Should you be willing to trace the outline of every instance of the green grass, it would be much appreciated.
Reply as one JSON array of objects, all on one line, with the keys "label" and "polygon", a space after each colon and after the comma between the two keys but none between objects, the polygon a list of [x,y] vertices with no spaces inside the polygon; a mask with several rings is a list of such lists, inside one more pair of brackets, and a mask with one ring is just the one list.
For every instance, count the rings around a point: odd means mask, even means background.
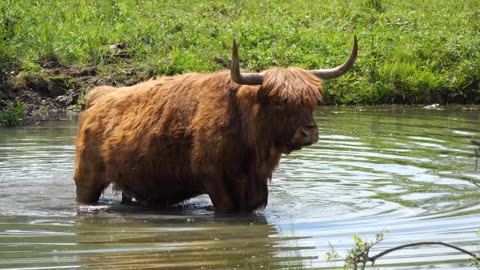
[{"label": "green grass", "polygon": [[0,113],[0,126],[10,127],[15,126],[17,126],[23,123],[26,111],[24,104],[19,100],[17,100],[13,103],[9,104],[9,105],[5,111],[1,112]]},{"label": "green grass", "polygon": [[[42,64],[53,59],[64,65],[95,66],[105,74],[121,68],[131,67],[152,74],[173,74],[189,72],[211,72],[227,67],[230,60],[232,38],[238,39],[242,67],[251,70],[262,70],[274,66],[297,66],[310,69],[336,66],[344,61],[349,54],[354,34],[359,37],[360,47],[359,57],[353,71],[336,80],[326,82],[326,102],[332,104],[426,103],[443,102],[480,103],[480,4],[479,0],[437,1],[408,0],[404,1],[385,0],[299,1],[275,0],[257,1],[217,0],[213,1],[197,0],[124,0],[120,1],[70,0],[33,1],[28,0],[5,0],[0,3],[0,66],[3,75],[13,70],[31,73],[43,70]],[[126,49],[120,53],[108,46],[117,43],[127,43]]]}]

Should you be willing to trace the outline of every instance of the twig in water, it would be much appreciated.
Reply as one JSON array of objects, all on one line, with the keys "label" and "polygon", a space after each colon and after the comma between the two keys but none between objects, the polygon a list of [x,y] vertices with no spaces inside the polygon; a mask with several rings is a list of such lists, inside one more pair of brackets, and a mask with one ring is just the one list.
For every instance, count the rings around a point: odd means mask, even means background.
[{"label": "twig in water", "polygon": [[478,139],[471,139],[471,143],[474,145],[479,146],[474,148],[476,160],[475,165],[475,171],[477,171],[478,165],[478,161],[480,149],[480,140]]},{"label": "twig in water", "polygon": [[477,171],[478,165],[478,161],[479,153],[478,155],[479,149],[480,148],[475,148],[476,163],[475,164],[475,171]]},{"label": "twig in water", "polygon": [[374,256],[370,257],[368,257],[366,262],[372,262],[372,266],[376,260],[381,257],[389,253],[405,248],[414,246],[427,245],[442,245],[459,251],[470,256],[474,259],[478,261],[480,261],[480,256],[477,255],[471,252],[464,249],[447,243],[441,242],[416,242],[408,244],[407,244],[394,247],[386,250]]},{"label": "twig in water", "polygon": [[[473,253],[464,249],[448,243],[434,241],[416,242],[393,247],[383,251],[374,256],[370,256],[369,253],[373,247],[383,240],[384,233],[380,233],[376,235],[376,240],[369,243],[362,240],[356,235],[354,236],[355,246],[349,253],[345,259],[344,269],[351,268],[356,269],[365,269],[367,263],[371,262],[372,265],[381,257],[394,251],[406,248],[415,246],[428,245],[440,245],[448,247],[454,249],[470,256],[475,261],[476,261],[475,265],[480,265],[480,256]],[[338,254],[333,250],[332,246],[332,251],[327,258],[334,259],[338,259]]]}]

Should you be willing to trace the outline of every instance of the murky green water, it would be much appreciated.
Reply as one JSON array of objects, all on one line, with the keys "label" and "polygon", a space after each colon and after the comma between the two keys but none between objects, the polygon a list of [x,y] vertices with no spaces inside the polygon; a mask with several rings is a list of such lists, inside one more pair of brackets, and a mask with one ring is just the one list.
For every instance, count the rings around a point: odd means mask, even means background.
[{"label": "murky green water", "polygon": [[[368,239],[386,229],[386,238],[371,254],[396,245],[417,241],[445,241],[472,251],[480,250],[480,188],[471,183],[480,181],[480,172],[475,170],[474,146],[469,143],[471,138],[480,138],[480,107],[448,107],[443,110],[428,110],[418,107],[413,108],[391,107],[355,108],[321,107],[316,115],[321,133],[320,143],[284,158],[276,172],[270,187],[269,205],[263,212],[250,216],[214,216],[207,196],[198,197],[187,203],[183,209],[159,210],[119,205],[120,197],[108,190],[99,206],[77,208],[75,201],[75,188],[72,178],[76,122],[72,120],[42,122],[36,126],[0,130],[0,268],[31,269],[232,269],[333,268],[342,262],[325,262],[325,255],[330,249],[330,242],[341,255],[352,247],[354,233]],[[379,260],[376,265],[379,269],[473,269],[465,255],[450,249],[435,246],[415,248],[395,252]]]}]

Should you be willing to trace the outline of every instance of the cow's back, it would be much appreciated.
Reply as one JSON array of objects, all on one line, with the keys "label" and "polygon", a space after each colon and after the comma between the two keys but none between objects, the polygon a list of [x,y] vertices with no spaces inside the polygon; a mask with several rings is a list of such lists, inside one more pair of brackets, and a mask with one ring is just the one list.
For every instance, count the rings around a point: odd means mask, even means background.
[{"label": "cow's back", "polygon": [[[216,147],[221,148],[222,140],[217,133],[229,125],[229,118],[226,114],[229,109],[227,90],[212,89],[208,87],[211,75],[186,74],[174,77],[166,77],[117,90],[110,88],[100,89],[93,97],[91,105],[82,113],[77,141],[77,164],[88,159],[95,161],[95,170],[105,170],[100,175],[137,199],[149,201],[180,201],[204,192],[198,177],[203,174],[198,170],[218,170],[218,150],[212,149]],[[210,145],[201,145],[206,142]]]}]

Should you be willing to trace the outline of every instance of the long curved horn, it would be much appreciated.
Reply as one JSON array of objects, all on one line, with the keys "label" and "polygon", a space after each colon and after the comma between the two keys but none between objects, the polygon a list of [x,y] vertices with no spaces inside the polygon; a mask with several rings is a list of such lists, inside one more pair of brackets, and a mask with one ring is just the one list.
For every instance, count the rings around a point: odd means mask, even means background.
[{"label": "long curved horn", "polygon": [[231,76],[232,80],[236,83],[242,85],[261,85],[263,81],[264,78],[262,74],[258,73],[251,73],[241,74],[239,64],[238,52],[237,47],[236,41],[234,38],[233,42],[232,55]]},{"label": "long curved horn", "polygon": [[356,34],[354,37],[354,45],[350,56],[346,62],[341,65],[334,68],[328,69],[324,69],[314,70],[310,71],[315,75],[321,79],[326,80],[338,77],[344,74],[353,66],[357,56],[358,47]]}]

